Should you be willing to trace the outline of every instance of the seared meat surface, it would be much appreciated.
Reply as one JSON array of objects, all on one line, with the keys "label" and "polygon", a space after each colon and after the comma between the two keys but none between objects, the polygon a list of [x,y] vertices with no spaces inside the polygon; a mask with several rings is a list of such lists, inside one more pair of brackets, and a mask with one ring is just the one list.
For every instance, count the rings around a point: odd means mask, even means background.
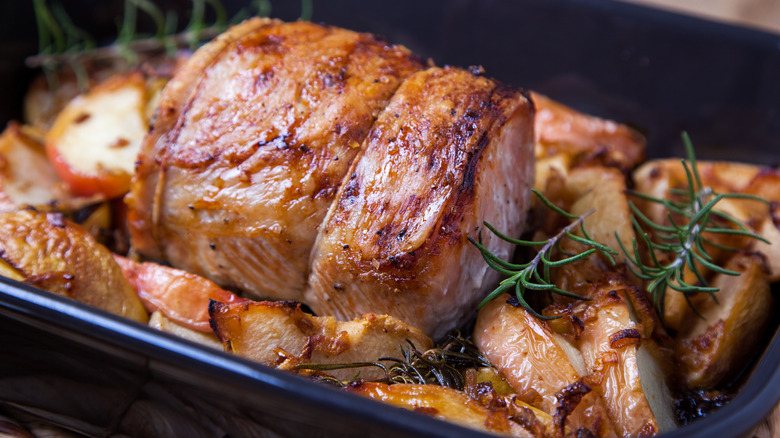
[{"label": "seared meat surface", "polygon": [[[312,253],[312,271],[304,301],[317,313],[349,319],[368,312],[387,313],[419,328],[435,339],[464,323],[488,288],[493,287],[496,277],[484,262],[478,250],[468,242],[467,235],[477,239],[484,220],[513,237],[520,234],[530,199],[530,187],[533,182],[533,105],[523,93],[476,74],[455,68],[433,68],[417,73],[406,80],[377,120],[325,220]],[[511,246],[489,233],[482,233],[483,243],[501,258],[508,258]]]},{"label": "seared meat surface", "polygon": [[274,20],[252,19],[234,27],[195,53],[164,90],[151,132],[144,141],[128,201],[130,208],[129,220],[135,249],[149,257],[165,260],[179,268],[208,277],[219,284],[238,287],[256,296],[301,300],[308,273],[309,254],[319,226],[366,134],[404,77],[423,67],[423,63],[406,49],[381,42],[370,35],[306,22],[282,23]]}]

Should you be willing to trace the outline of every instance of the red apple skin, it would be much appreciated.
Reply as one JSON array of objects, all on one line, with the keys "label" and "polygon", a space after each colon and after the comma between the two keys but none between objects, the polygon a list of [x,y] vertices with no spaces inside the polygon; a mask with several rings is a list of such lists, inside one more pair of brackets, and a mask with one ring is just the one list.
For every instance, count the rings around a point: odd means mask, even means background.
[{"label": "red apple skin", "polygon": [[59,177],[67,184],[69,190],[73,195],[80,196],[90,196],[101,195],[107,199],[112,199],[122,196],[129,191],[131,175],[123,172],[110,172],[106,171],[95,174],[86,174],[75,169],[62,157],[57,148],[56,142],[46,142],[46,149],[47,155]]}]

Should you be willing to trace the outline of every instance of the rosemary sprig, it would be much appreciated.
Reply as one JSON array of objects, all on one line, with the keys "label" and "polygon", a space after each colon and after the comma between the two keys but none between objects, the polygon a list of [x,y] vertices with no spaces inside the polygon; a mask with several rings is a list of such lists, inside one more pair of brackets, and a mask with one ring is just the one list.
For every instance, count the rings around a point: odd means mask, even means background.
[{"label": "rosemary sprig", "polygon": [[[602,253],[614,266],[615,262],[613,256],[619,253],[589,237],[584,225],[584,220],[595,211],[591,210],[580,216],[572,215],[551,202],[537,190],[531,190],[551,210],[567,218],[572,221],[551,238],[541,241],[529,241],[511,238],[503,234],[485,221],[485,226],[499,238],[515,245],[542,247],[528,263],[515,264],[502,260],[481,244],[481,234],[478,242],[469,237],[469,241],[478,248],[487,264],[493,269],[507,276],[479,305],[480,309],[488,303],[505,292],[513,289],[513,298],[510,304],[524,308],[535,317],[546,320],[559,318],[559,316],[548,317],[540,314],[529,305],[525,297],[527,291],[544,291],[587,301],[588,298],[558,288],[551,280],[551,268],[563,266],[586,258],[596,252]],[[588,247],[585,251],[575,254],[569,254],[561,249],[560,245],[564,237]],[[564,259],[554,260],[554,251],[566,255]],[[581,230],[581,236],[573,233],[577,229]]]},{"label": "rosemary sprig", "polygon": [[[254,0],[246,7],[241,9],[229,20],[225,6],[218,0],[190,0],[189,21],[182,31],[177,31],[178,15],[172,11],[164,11],[151,0],[125,0],[123,14],[118,26],[117,38],[113,44],[98,47],[91,36],[74,25],[61,5],[54,0],[50,6],[46,0],[33,0],[39,36],[39,53],[26,59],[27,67],[42,68],[47,75],[53,77],[51,73],[66,66],[73,69],[79,79],[79,85],[86,85],[86,67],[91,62],[113,62],[123,59],[131,68],[148,55],[163,53],[174,55],[178,49],[187,48],[193,50],[202,43],[215,37],[229,26],[252,15],[269,16],[271,11],[271,0]],[[146,15],[154,22],[155,34],[149,35],[140,33],[136,23],[140,13]],[[311,0],[301,0],[301,18],[311,17],[312,7]],[[206,22],[206,13],[209,8],[213,11],[215,18],[213,23]]]},{"label": "rosemary sprig", "polygon": [[[374,367],[382,369],[385,375],[373,381],[390,384],[398,383],[417,384],[433,384],[461,390],[465,387],[465,378],[462,372],[467,369],[492,366],[471,341],[457,332],[450,335],[444,343],[436,347],[423,352],[419,351],[409,339],[406,346],[401,346],[401,357],[383,357],[374,362],[363,362],[328,364],[319,364],[309,363],[297,365],[299,369],[322,371],[353,368]],[[343,381],[330,377],[320,379],[344,386],[356,380],[359,374],[352,379]]]},{"label": "rosemary sprig", "polygon": [[[633,225],[641,241],[649,250],[648,262],[643,261],[638,250],[637,238],[633,240],[633,252],[631,252],[617,239],[628,262],[627,267],[636,277],[648,282],[647,290],[651,295],[656,310],[662,319],[666,292],[670,289],[680,292],[697,315],[701,316],[692,304],[689,297],[701,293],[707,293],[717,302],[715,294],[719,289],[709,285],[699,266],[700,265],[717,273],[728,275],[740,275],[716,264],[713,258],[707,251],[705,245],[728,251],[735,251],[739,249],[720,244],[707,237],[707,235],[736,235],[760,240],[769,244],[767,240],[748,230],[746,226],[728,214],[714,209],[718,202],[724,199],[748,199],[768,203],[764,199],[756,196],[736,193],[717,193],[710,187],[703,185],[698,169],[692,143],[686,132],[682,136],[688,160],[681,159],[687,178],[687,188],[670,190],[671,199],[661,199],[633,191],[626,191],[631,196],[661,205],[665,208],[668,224],[658,224],[642,213],[633,201],[629,199]],[[689,270],[696,279],[695,285],[685,281],[685,274]],[[735,227],[722,226],[723,221]]]}]

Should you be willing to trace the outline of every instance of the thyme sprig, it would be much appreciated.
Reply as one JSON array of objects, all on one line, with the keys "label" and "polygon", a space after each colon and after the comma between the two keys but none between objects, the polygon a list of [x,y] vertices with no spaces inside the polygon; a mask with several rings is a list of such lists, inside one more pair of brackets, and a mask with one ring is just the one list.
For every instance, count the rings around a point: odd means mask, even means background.
[{"label": "thyme sprig", "polygon": [[[638,237],[633,240],[631,252],[617,239],[626,258],[629,270],[638,278],[648,282],[647,288],[658,314],[662,319],[666,292],[670,289],[680,292],[697,315],[701,316],[691,302],[690,297],[700,293],[707,293],[717,302],[716,293],[718,288],[710,286],[698,265],[718,273],[736,276],[740,273],[720,267],[708,252],[706,246],[734,252],[739,249],[715,242],[707,235],[737,235],[760,240],[769,243],[766,239],[748,230],[746,226],[728,214],[714,208],[722,199],[746,199],[769,203],[762,198],[748,194],[732,193],[717,193],[711,188],[702,184],[691,140],[685,132],[682,136],[688,160],[681,159],[687,178],[687,188],[670,190],[671,199],[661,199],[634,191],[627,191],[628,195],[664,206],[668,224],[658,224],[648,217],[629,199],[633,225]],[[638,239],[648,248],[648,260],[644,262],[640,256]],[[689,270],[697,281],[693,284],[685,281],[685,275]]]},{"label": "thyme sprig", "polygon": [[[533,193],[538,197],[545,206],[572,221],[551,238],[540,241],[528,241],[509,237],[500,232],[487,222],[483,225],[499,238],[515,245],[542,247],[528,263],[516,264],[503,260],[494,254],[482,244],[481,232],[478,241],[469,237],[469,241],[478,248],[487,264],[493,269],[506,276],[494,290],[484,298],[479,305],[480,309],[491,301],[507,291],[513,290],[512,304],[523,308],[537,318],[546,320],[558,318],[560,316],[544,316],[534,310],[526,300],[526,294],[529,290],[547,292],[587,301],[588,298],[559,288],[551,281],[551,268],[563,266],[582,260],[597,252],[602,253],[614,266],[615,262],[613,256],[619,253],[589,237],[584,224],[585,219],[595,211],[593,209],[579,216],[568,213],[551,202],[539,191],[532,189]],[[566,238],[583,245],[588,249],[576,254],[571,254],[563,250],[559,244]],[[554,260],[554,254],[564,254],[564,258]],[[578,228],[581,235],[574,234]]]},{"label": "thyme sprig", "polygon": [[[374,362],[362,362],[327,364],[306,363],[297,365],[298,369],[321,371],[352,368],[375,367],[383,370],[384,376],[373,381],[390,384],[400,383],[415,384],[433,384],[463,390],[465,385],[464,370],[473,368],[488,367],[492,366],[488,360],[483,356],[472,342],[457,332],[450,335],[446,341],[437,347],[424,351],[418,350],[412,342],[407,339],[407,345],[401,345],[401,357],[383,357]],[[345,386],[358,379],[359,373],[351,379],[344,381],[328,376],[320,379],[341,386]]]}]

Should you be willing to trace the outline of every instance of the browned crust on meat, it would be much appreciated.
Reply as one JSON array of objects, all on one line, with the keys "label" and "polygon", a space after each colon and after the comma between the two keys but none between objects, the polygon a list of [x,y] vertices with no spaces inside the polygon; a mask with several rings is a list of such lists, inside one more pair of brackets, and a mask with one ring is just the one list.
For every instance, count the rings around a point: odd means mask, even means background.
[{"label": "browned crust on meat", "polygon": [[164,181],[163,154],[166,148],[158,146],[158,142],[166,143],[169,134],[180,118],[183,107],[182,102],[186,102],[202,77],[202,70],[217,60],[221,54],[229,48],[232,43],[247,33],[280,22],[275,20],[253,18],[238,25],[219,35],[216,39],[195,52],[182,69],[167,84],[162,95],[153,119],[153,125],[142,146],[139,154],[130,194],[126,197],[126,201],[130,207],[128,213],[128,224],[133,236],[133,243],[136,248],[141,249],[152,257],[163,259],[163,251],[158,240],[155,221],[155,211],[159,202],[159,191]]},{"label": "browned crust on meat", "polygon": [[[308,255],[323,217],[370,127],[404,77],[422,68],[424,63],[405,48],[381,41],[368,34],[305,22],[286,23],[256,19],[237,26],[206,47],[165,90],[154,129],[144,143],[131,195],[128,199],[131,208],[129,220],[135,248],[147,256],[169,260],[172,264],[210,278],[218,283],[234,285],[257,295],[296,300],[306,281]],[[275,277],[261,281],[257,259],[278,266],[287,278],[283,284]],[[189,235],[212,238],[205,249],[204,238],[187,239]],[[241,261],[244,265],[228,267],[231,259]],[[196,253],[205,254],[205,260],[194,260]]]},{"label": "browned crust on meat", "polygon": [[[304,300],[318,312],[348,318],[370,309],[391,314],[419,327],[433,337],[441,336],[472,307],[485,273],[480,271],[470,278],[464,273],[472,268],[473,256],[484,266],[478,252],[466,241],[469,233],[476,237],[489,209],[506,222],[498,226],[513,234],[523,223],[528,178],[534,172],[525,168],[531,161],[533,104],[517,90],[464,70],[446,67],[419,72],[407,79],[374,125],[361,152],[352,167],[323,225],[312,255],[312,273]],[[507,177],[495,161],[511,161],[514,165],[504,183],[513,186],[513,190],[493,186],[493,177]],[[512,144],[516,151],[500,145],[502,135],[515,135]],[[447,313],[443,321],[433,313]],[[506,155],[496,159],[499,147]]]},{"label": "browned crust on meat", "polygon": [[[474,202],[474,180],[483,150],[487,145],[493,130],[503,125],[509,115],[506,108],[515,101],[507,97],[516,95],[505,86],[496,87],[494,82],[484,77],[477,77],[472,81],[464,81],[463,76],[469,73],[452,69],[445,69],[422,73],[405,85],[404,102],[400,105],[389,108],[383,119],[379,120],[367,142],[379,149],[405,135],[408,125],[393,125],[392,121],[399,110],[407,113],[402,116],[405,121],[417,120],[416,133],[408,134],[427,142],[423,150],[425,156],[415,160],[420,179],[433,182],[428,190],[421,190],[403,201],[389,220],[368,229],[367,237],[360,245],[344,248],[341,260],[352,265],[343,269],[359,272],[371,272],[397,287],[421,287],[416,278],[409,278],[409,270],[419,270],[431,257],[448,253],[448,247],[464,243],[466,232],[459,227],[463,217]],[[447,205],[437,212],[436,226],[421,230],[429,236],[418,245],[405,246],[405,237],[415,232],[410,227],[417,226],[419,221],[396,220],[400,217],[413,218],[425,210],[439,190],[449,190]],[[354,193],[362,191],[362,175],[347,180],[329,225],[337,226],[354,214],[350,204]],[[458,111],[453,118],[425,111],[431,107],[426,101],[448,95],[450,91],[464,98],[457,103]],[[387,203],[370,205],[368,211],[360,211],[368,218],[376,218],[384,213]],[[388,166],[408,166],[405,157],[399,155],[398,160],[389,160]],[[475,132],[480,136],[475,142],[472,137]],[[427,90],[444,86],[433,93]],[[463,91],[465,83],[469,90]]]}]

